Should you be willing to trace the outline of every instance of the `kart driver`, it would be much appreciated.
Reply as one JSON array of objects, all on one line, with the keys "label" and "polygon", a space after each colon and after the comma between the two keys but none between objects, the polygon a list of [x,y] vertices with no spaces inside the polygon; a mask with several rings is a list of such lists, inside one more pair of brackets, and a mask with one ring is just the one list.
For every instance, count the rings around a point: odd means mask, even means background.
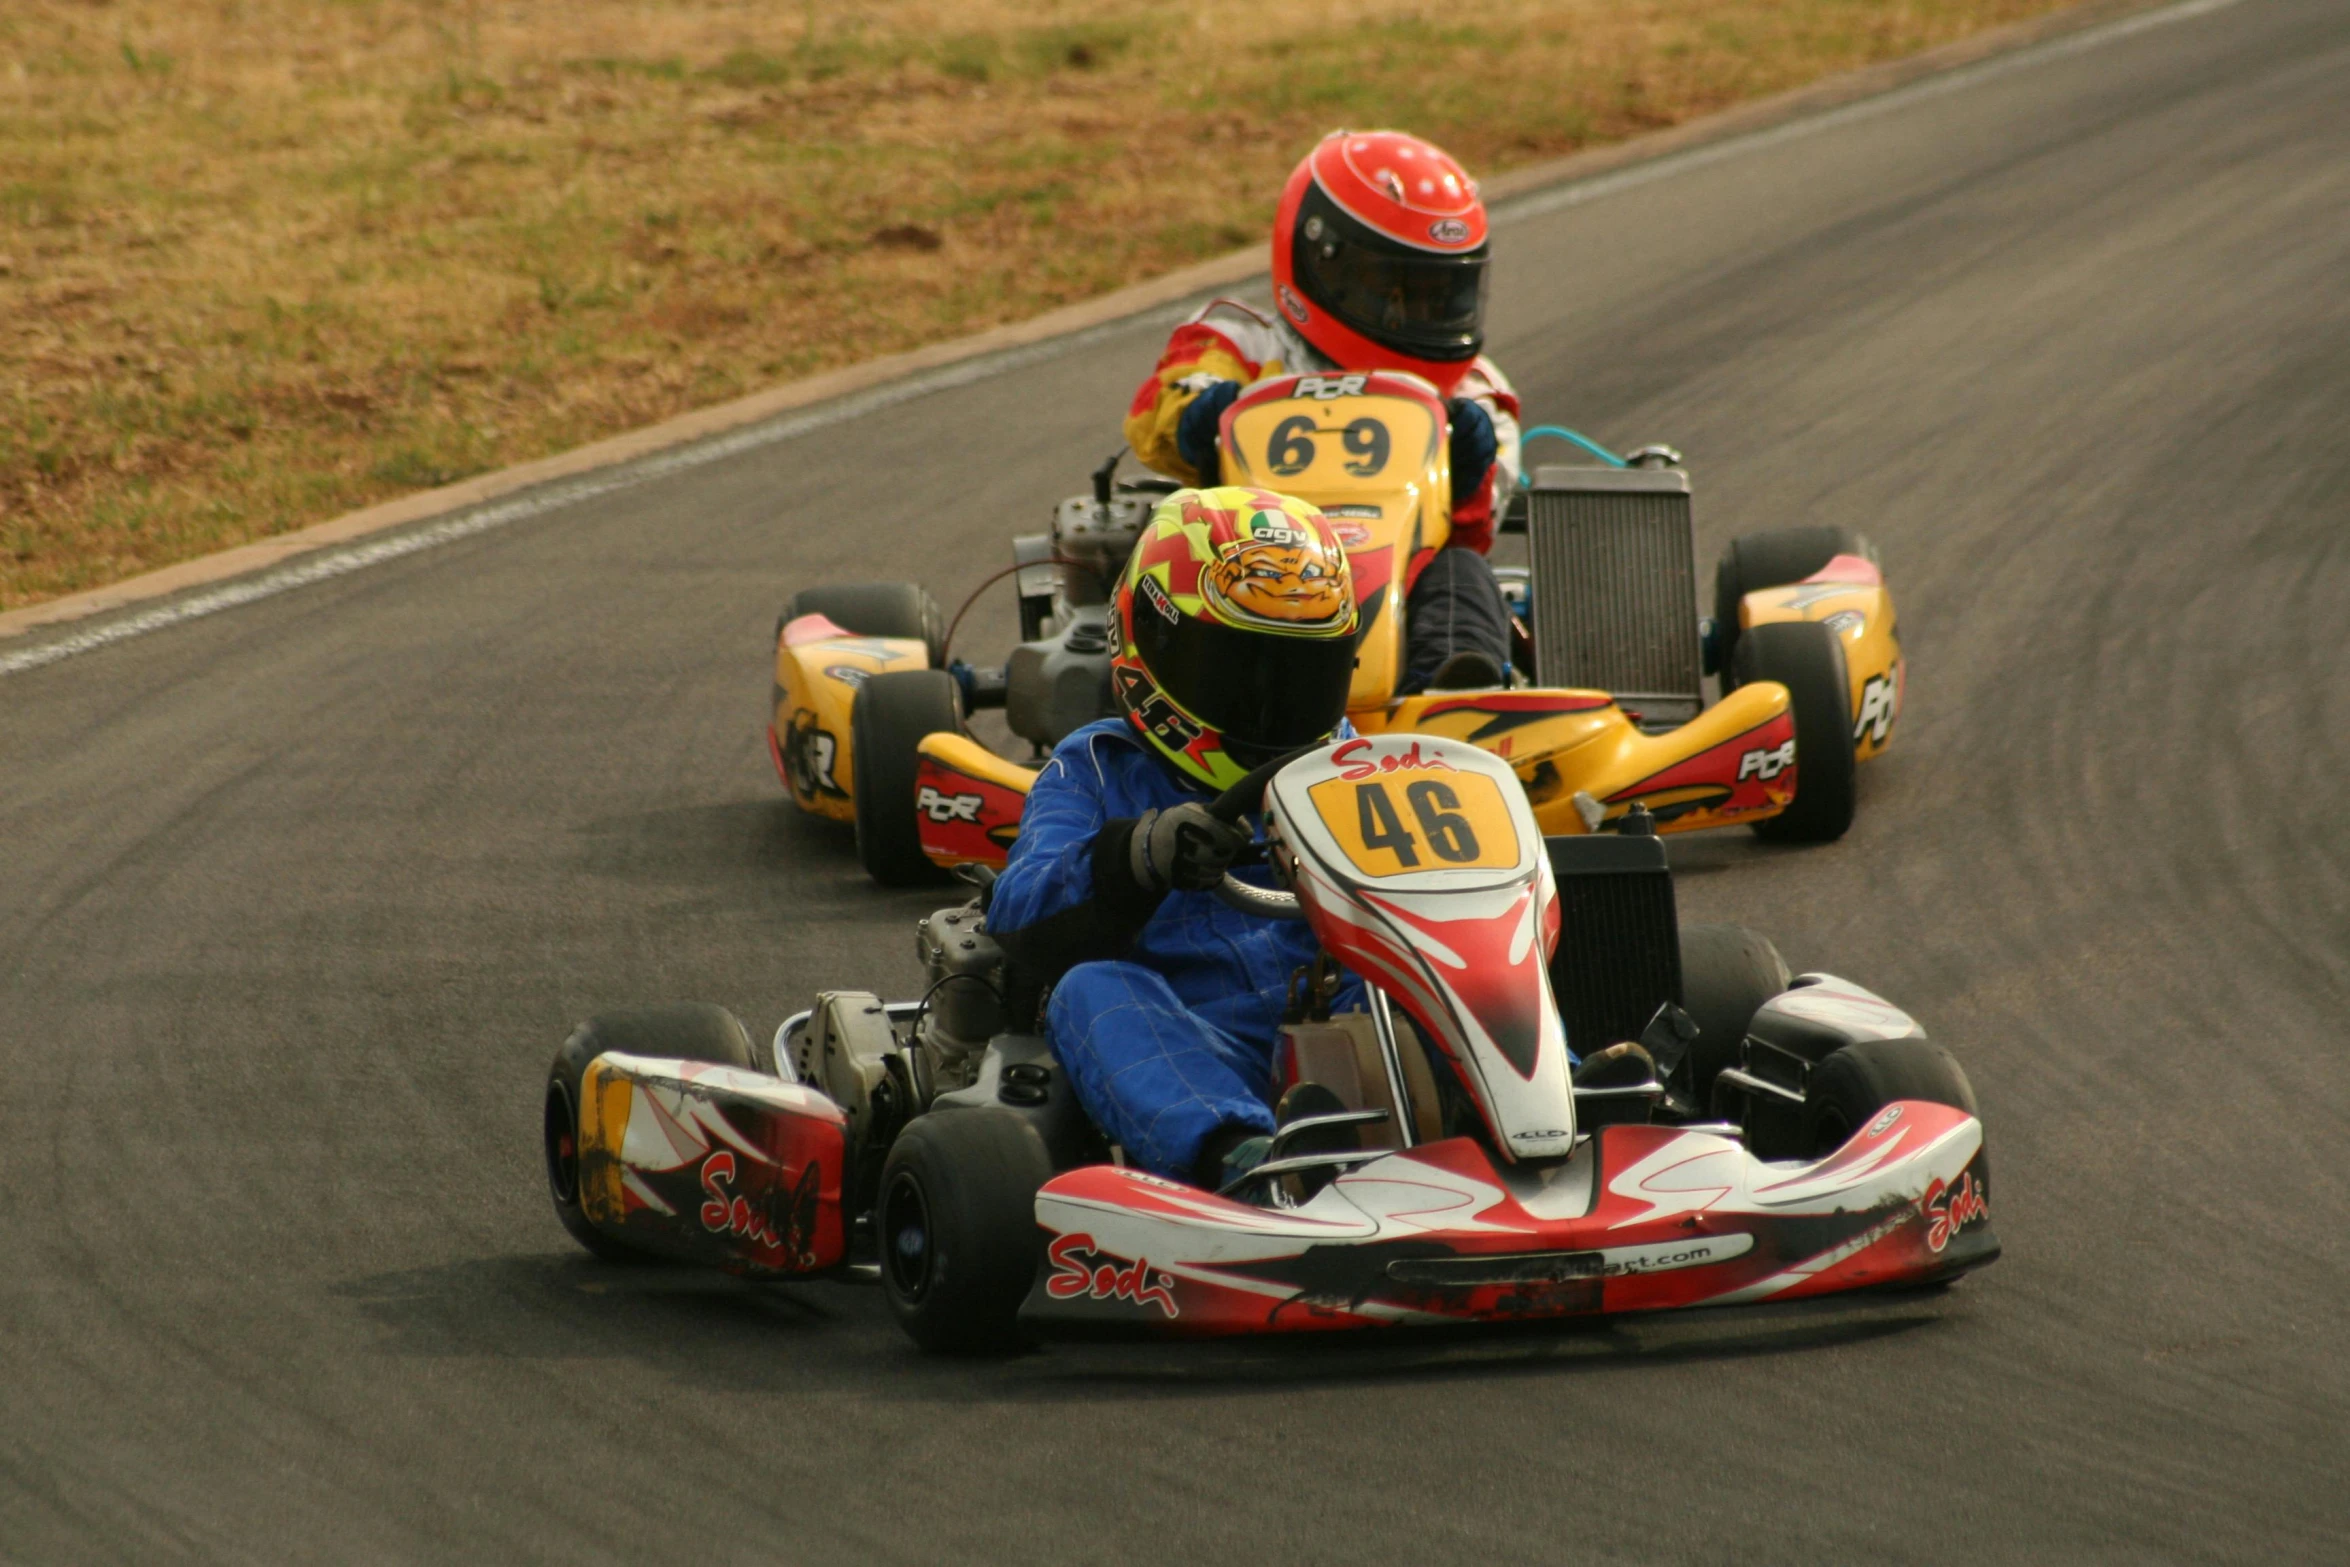
[{"label": "kart driver", "polygon": [[1143,463],[1192,484],[1214,484],[1220,476],[1220,418],[1247,383],[1287,372],[1407,370],[1432,383],[1447,400],[1453,501],[1450,547],[1416,563],[1409,584],[1405,669],[1397,693],[1501,685],[1510,653],[1508,614],[1485,554],[1492,543],[1496,508],[1517,486],[1519,465],[1518,401],[1506,378],[1481,352],[1488,252],[1486,213],[1474,182],[1447,153],[1402,132],[1337,132],[1325,137],[1295,169],[1284,187],[1274,225],[1271,268],[1278,319],[1231,300],[1216,300],[1176,330],[1152,375],[1139,388],[1124,425],[1128,442]]},{"label": "kart driver", "polygon": [[[1305,924],[1239,913],[1211,893],[1253,834],[1210,815],[1208,801],[1262,763],[1341,732],[1352,674],[1358,609],[1343,550],[1328,522],[1314,506],[1266,491],[1239,486],[1175,492],[1156,507],[1114,596],[1119,645],[1111,672],[1121,716],[1097,721],[1065,737],[1030,789],[1008,865],[993,887],[987,922],[1025,980],[1051,985],[1044,1030],[1084,1109],[1140,1168],[1216,1189],[1262,1160],[1274,1128],[1273,1055],[1294,972],[1315,960],[1318,945]],[[1360,982],[1349,976],[1339,996],[1359,997]]]}]

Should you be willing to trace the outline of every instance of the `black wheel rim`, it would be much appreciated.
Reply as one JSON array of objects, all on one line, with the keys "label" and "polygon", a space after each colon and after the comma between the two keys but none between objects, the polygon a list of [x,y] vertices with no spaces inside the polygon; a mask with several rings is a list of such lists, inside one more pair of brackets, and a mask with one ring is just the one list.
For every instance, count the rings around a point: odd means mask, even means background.
[{"label": "black wheel rim", "polygon": [[544,1145],[548,1178],[554,1199],[566,1207],[578,1205],[578,1166],[576,1119],[568,1092],[561,1083],[549,1085],[544,1108]]},{"label": "black wheel rim", "polygon": [[884,1271],[893,1293],[909,1303],[922,1300],[931,1280],[934,1249],[926,1200],[918,1180],[909,1172],[901,1171],[889,1184],[882,1201],[879,1239]]}]

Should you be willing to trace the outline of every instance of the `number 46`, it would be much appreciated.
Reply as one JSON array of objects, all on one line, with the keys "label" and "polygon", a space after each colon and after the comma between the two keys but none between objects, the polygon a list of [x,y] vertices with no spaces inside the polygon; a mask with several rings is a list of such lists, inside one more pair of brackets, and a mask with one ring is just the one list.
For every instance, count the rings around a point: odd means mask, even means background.
[{"label": "number 46", "polygon": [[[1440,780],[1425,779],[1408,784],[1404,794],[1420,829],[1437,858],[1454,864],[1475,861],[1481,850],[1469,820],[1459,813],[1460,799],[1452,787]],[[1419,866],[1418,840],[1403,823],[1383,781],[1371,781],[1357,785],[1358,825],[1366,847],[1392,851],[1404,869]]]}]

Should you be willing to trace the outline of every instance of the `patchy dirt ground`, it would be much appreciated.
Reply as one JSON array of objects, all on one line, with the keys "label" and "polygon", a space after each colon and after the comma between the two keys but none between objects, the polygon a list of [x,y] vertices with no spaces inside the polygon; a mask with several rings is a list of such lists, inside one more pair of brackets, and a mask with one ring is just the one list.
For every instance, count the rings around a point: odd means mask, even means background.
[{"label": "patchy dirt ground", "polygon": [[850,7],[799,0],[14,0],[0,16],[0,608],[11,608],[308,523],[383,497],[538,455],[793,377],[1036,313],[1259,238],[1281,175],[1320,132],[1339,124],[1409,126],[1484,172],[1622,137],[2048,9],[2054,0],[1492,0],[1476,9],[1358,0],[1343,12],[1198,0],[1178,10],[1126,0],[878,0]]}]

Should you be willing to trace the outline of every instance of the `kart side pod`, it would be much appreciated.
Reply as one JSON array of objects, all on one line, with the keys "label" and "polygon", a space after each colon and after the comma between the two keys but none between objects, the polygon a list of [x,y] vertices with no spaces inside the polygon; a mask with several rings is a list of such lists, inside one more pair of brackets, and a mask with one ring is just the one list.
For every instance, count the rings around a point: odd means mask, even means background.
[{"label": "kart side pod", "polygon": [[814,1089],[739,1067],[609,1052],[590,1061],[582,1077],[579,1110],[579,1199],[587,1221],[626,1249],[754,1277],[822,1273],[839,1265],[847,1255],[841,1187],[849,1146],[847,1119],[839,1107]]}]

